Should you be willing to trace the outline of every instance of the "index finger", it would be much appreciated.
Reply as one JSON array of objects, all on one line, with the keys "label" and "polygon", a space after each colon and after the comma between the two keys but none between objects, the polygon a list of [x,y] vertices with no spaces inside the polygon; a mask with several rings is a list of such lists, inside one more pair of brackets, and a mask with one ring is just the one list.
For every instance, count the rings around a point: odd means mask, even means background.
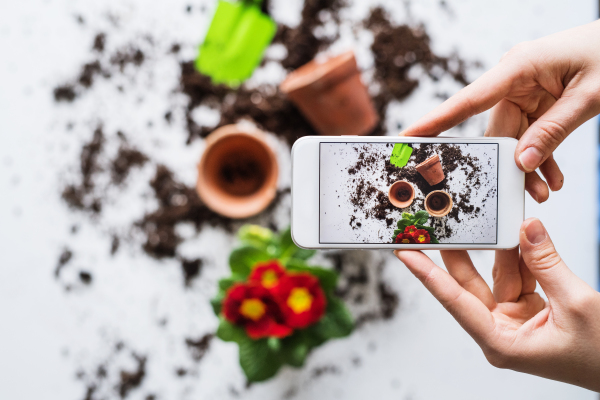
[{"label": "index finger", "polygon": [[508,63],[500,63],[469,85],[464,88],[398,135],[405,136],[435,136],[457,125],[472,116],[487,110],[496,104],[509,93],[514,79],[514,68]]}]

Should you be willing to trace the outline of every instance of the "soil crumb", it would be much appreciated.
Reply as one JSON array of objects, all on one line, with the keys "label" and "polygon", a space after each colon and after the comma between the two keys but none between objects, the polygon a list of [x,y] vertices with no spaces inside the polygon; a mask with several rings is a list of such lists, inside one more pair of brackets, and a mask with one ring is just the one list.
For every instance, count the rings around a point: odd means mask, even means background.
[{"label": "soil crumb", "polygon": [[193,359],[198,362],[203,358],[210,347],[210,345],[215,336],[214,333],[205,334],[205,335],[198,339],[194,339],[188,338],[184,340],[188,348]]}]

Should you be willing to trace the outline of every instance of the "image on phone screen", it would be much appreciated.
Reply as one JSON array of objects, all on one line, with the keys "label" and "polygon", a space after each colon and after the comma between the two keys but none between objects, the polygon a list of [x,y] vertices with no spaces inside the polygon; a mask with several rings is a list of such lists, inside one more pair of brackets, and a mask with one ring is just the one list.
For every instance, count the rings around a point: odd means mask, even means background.
[{"label": "image on phone screen", "polygon": [[372,143],[321,142],[319,153],[319,241],[323,244],[355,244],[359,243],[378,244],[497,244],[498,192],[498,143]]}]

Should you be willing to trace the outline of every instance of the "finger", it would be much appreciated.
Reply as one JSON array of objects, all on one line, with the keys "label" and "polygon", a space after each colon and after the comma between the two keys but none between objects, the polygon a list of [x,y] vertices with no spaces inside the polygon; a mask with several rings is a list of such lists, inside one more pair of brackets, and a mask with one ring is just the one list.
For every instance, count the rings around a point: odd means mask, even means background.
[{"label": "finger", "polygon": [[521,169],[527,173],[538,168],[553,152],[571,132],[598,113],[600,106],[600,102],[592,102],[589,95],[581,90],[572,90],[568,92],[566,88],[561,98],[543,115],[538,118],[527,130],[519,141],[515,155],[515,160]]},{"label": "finger", "polygon": [[480,300],[489,310],[493,309],[496,305],[492,292],[487,284],[475,268],[467,251],[462,250],[439,251],[449,274],[455,279],[457,283]]},{"label": "finger", "polygon": [[524,105],[524,111],[528,113],[527,116],[529,119],[535,121],[545,113],[555,104],[557,100],[551,93],[544,89],[540,89],[541,91],[537,104],[535,103],[531,106],[535,108],[533,111],[528,109]]},{"label": "finger", "polygon": [[540,165],[539,169],[545,178],[549,188],[553,191],[557,191],[561,189],[563,185],[564,180],[564,176],[558,165],[554,159],[552,154]]},{"label": "finger", "polygon": [[549,190],[547,184],[542,180],[536,171],[525,174],[525,188],[532,198],[539,203],[545,202],[549,197]]},{"label": "finger", "polygon": [[577,289],[580,281],[569,269],[558,254],[541,221],[535,218],[531,218],[523,222],[520,233],[520,245],[524,262],[548,297],[550,299],[559,299],[559,301],[567,301]]},{"label": "finger", "polygon": [[520,270],[522,284],[521,295],[525,295],[530,294],[535,292],[536,287],[537,283],[533,275],[527,266],[523,258],[521,253],[519,259],[519,272]]},{"label": "finger", "polygon": [[488,125],[484,136],[491,137],[511,137],[516,138],[519,132],[522,112],[519,106],[512,102],[506,99],[501,99],[491,110]]},{"label": "finger", "polygon": [[513,321],[517,321],[522,324],[529,320],[545,308],[546,304],[545,300],[537,293],[533,293],[531,294],[523,295],[515,302],[500,303],[495,310],[497,316],[499,313]]},{"label": "finger", "polygon": [[461,90],[400,134],[402,136],[434,136],[455,126],[472,116],[491,108],[509,93],[516,71],[514,64],[501,62],[472,83]]},{"label": "finger", "polygon": [[458,284],[455,279],[442,269],[434,264],[429,258],[420,251],[402,250],[397,250],[393,252],[423,284],[432,294],[450,313],[457,321],[476,341],[481,342],[490,335],[494,327],[493,316],[484,304]]},{"label": "finger", "polygon": [[500,250],[495,252],[495,259],[492,273],[494,282],[493,287],[493,294],[496,302],[500,303],[509,302],[514,302],[518,300],[522,292],[522,279],[519,267],[519,248],[508,250]]}]

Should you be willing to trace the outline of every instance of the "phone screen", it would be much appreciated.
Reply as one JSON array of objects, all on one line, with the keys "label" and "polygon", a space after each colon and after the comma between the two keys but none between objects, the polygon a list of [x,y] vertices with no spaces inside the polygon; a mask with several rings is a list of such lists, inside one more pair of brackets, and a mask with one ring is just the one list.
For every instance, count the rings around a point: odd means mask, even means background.
[{"label": "phone screen", "polygon": [[497,244],[498,192],[498,156],[499,148],[497,143],[378,143],[320,142],[319,241],[323,244]]}]

